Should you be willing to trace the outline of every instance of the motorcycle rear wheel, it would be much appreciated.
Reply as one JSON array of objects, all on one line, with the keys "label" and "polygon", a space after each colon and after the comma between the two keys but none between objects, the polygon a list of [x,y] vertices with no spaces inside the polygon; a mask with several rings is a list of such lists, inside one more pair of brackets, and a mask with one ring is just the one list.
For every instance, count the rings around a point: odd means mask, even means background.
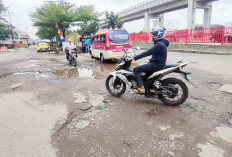
[{"label": "motorcycle rear wheel", "polygon": [[114,77],[111,75],[109,75],[106,80],[105,85],[107,90],[112,96],[119,97],[125,93],[126,89],[126,85],[122,80],[117,77],[114,84],[113,79]]},{"label": "motorcycle rear wheel", "polygon": [[[177,106],[185,102],[188,97],[188,89],[185,83],[182,81],[178,79],[174,78],[167,78],[162,81],[162,85],[160,86],[169,86],[177,88],[177,90],[167,89],[170,90],[175,94],[171,94],[167,93],[166,95],[159,95],[160,100],[165,104],[171,106]],[[179,99],[180,90],[181,88],[182,94],[180,98]],[[176,87],[177,85],[178,87],[178,88]],[[174,99],[178,98],[177,99],[177,100]]]}]

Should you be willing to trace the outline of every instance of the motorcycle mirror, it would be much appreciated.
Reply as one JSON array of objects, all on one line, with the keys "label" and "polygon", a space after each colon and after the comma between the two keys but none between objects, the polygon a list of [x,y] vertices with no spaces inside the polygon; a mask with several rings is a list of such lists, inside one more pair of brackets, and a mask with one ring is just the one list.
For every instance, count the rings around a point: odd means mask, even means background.
[{"label": "motorcycle mirror", "polygon": [[139,46],[135,49],[137,50],[140,50],[141,48]]}]

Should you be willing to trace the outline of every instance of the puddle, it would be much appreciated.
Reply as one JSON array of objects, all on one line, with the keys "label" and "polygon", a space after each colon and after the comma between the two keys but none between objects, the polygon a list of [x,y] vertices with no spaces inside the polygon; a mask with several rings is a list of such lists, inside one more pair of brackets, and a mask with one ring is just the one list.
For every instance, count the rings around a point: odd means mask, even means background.
[{"label": "puddle", "polygon": [[72,69],[70,69],[62,71],[57,71],[52,73],[55,75],[66,77],[70,77],[68,78],[73,77],[74,77],[78,76],[78,72],[76,68]]},{"label": "puddle", "polygon": [[28,74],[35,73],[37,72],[17,72],[12,75],[23,75]]},{"label": "puddle", "polygon": [[7,74],[2,74],[1,73],[0,78],[4,78],[9,76],[13,74],[14,73],[5,73]]},{"label": "puddle", "polygon": [[41,75],[36,75],[37,78],[49,78],[49,76],[44,74],[39,74]]},{"label": "puddle", "polygon": [[39,60],[27,60],[29,61],[24,61],[23,63],[23,67],[29,68],[34,67],[35,67],[39,66]]},{"label": "puddle", "polygon": [[216,137],[218,137],[227,142],[232,143],[232,128],[228,127],[217,127],[216,130],[216,132],[211,132],[211,134],[210,132],[211,136]]},{"label": "puddle", "polygon": [[95,69],[79,68],[80,69],[75,68],[73,69],[69,69],[62,71],[57,71],[52,73],[55,75],[56,75],[64,77],[70,77],[68,78],[75,77],[85,78],[94,79],[102,79],[106,77]]},{"label": "puddle", "polygon": [[222,150],[222,149],[215,146],[216,145],[211,145],[213,144],[207,142],[206,144],[201,144],[201,143],[197,145],[197,149],[198,148],[202,150],[198,153],[200,155],[198,156],[205,157],[221,157],[225,156],[222,154],[224,154],[224,150]]},{"label": "puddle", "polygon": [[[116,65],[117,64],[103,64],[99,66],[94,69],[99,72],[105,77],[107,77],[109,74],[110,73],[115,71]],[[131,69],[132,68],[133,70],[133,68],[138,66],[138,64],[136,63],[132,63]]]},{"label": "puddle", "polygon": [[95,77],[92,69],[80,68],[82,69],[78,69],[78,73],[80,78],[90,78],[94,79]]},{"label": "puddle", "polygon": [[[67,109],[65,104],[61,104],[57,103],[53,104],[46,104],[40,105],[39,101],[35,100],[33,93],[17,92],[16,94],[15,92],[10,94],[4,92],[1,96],[0,103],[0,128],[1,132],[0,137],[0,143],[1,147],[0,156],[37,156],[43,156],[56,157],[56,150],[52,146],[51,141],[51,137],[53,133],[53,130],[58,121],[59,125],[66,120],[67,114]],[[10,126],[6,121],[10,122]]]},{"label": "puddle", "polygon": [[[111,72],[115,71],[116,64],[102,64],[102,65],[92,68],[78,68],[68,69],[60,71],[53,72],[54,75],[62,76],[63,77],[70,77],[68,78],[75,77],[85,78],[96,79],[103,79],[107,77]],[[137,65],[138,64],[134,63],[133,62],[132,67],[136,67]]]}]

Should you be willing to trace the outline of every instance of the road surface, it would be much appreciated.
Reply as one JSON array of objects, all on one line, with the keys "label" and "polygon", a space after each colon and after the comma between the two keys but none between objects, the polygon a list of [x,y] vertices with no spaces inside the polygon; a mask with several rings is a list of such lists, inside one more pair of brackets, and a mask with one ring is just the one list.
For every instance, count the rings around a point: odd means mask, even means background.
[{"label": "road surface", "polygon": [[[119,98],[112,97],[107,92],[104,85],[105,77],[115,68],[115,63],[109,62],[102,64],[97,59],[91,59],[88,54],[79,54],[77,68],[71,67],[65,59],[65,55],[50,53],[37,53],[35,47],[28,48],[0,54],[0,156],[8,157],[56,156],[60,157],[73,156],[173,156],[230,157],[232,153],[232,99],[231,94],[219,90],[224,84],[231,85],[232,74],[230,70],[232,56],[188,54],[172,52],[168,54],[168,63],[174,63],[180,60],[184,60],[190,62],[189,66],[184,69],[193,73],[192,78],[198,89],[187,83],[189,90],[189,97],[185,103],[177,107],[164,106],[159,100],[145,99],[141,96],[127,93]],[[138,63],[145,62],[146,59],[136,62]],[[180,78],[180,75],[172,75]]]}]

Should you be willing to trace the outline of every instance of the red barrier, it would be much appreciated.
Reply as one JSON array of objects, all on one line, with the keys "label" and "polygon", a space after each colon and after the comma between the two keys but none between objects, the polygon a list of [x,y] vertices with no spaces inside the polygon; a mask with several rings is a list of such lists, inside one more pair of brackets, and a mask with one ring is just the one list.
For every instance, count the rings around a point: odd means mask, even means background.
[{"label": "red barrier", "polygon": [[[167,31],[166,34],[165,39],[166,39],[173,43],[217,43],[222,45],[226,44],[227,45],[232,45],[232,27],[213,27],[211,28],[205,28],[197,29],[185,30]],[[134,34],[130,34],[131,41],[134,42],[152,42],[152,38],[150,34],[151,33],[132,33]]]},{"label": "red barrier", "polygon": [[14,45],[14,48],[17,49],[20,47],[18,45]]},{"label": "red barrier", "polygon": [[132,33],[131,35],[130,33],[130,38],[132,42],[149,42],[150,41],[149,38],[149,33]]}]

